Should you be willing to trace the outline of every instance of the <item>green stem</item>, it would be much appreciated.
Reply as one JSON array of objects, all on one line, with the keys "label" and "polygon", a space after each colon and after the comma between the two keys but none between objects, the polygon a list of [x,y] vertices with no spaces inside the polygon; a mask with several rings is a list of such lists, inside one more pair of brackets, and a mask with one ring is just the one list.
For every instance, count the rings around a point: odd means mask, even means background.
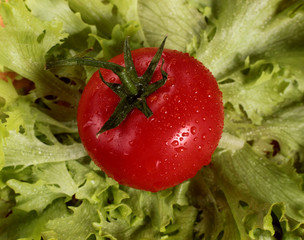
[{"label": "green stem", "polygon": [[119,126],[120,123],[125,120],[127,116],[134,108],[139,109],[148,119],[153,113],[147,104],[146,97],[150,95],[165,84],[167,80],[167,74],[163,69],[164,60],[162,59],[161,69],[162,79],[150,84],[152,77],[161,58],[166,39],[165,38],[150,63],[147,69],[143,75],[139,77],[137,74],[131,54],[130,46],[127,38],[124,45],[124,55],[125,67],[119,65],[114,63],[100,61],[90,58],[81,58],[77,57],[46,64],[46,69],[54,68],[62,66],[85,65],[112,70],[120,79],[122,84],[106,82],[103,78],[100,71],[98,72],[103,83],[107,85],[112,91],[120,97],[120,102],[110,117],[98,132],[96,135],[97,137],[104,132]]},{"label": "green stem", "polygon": [[118,75],[128,94],[136,96],[138,94],[138,90],[132,79],[132,75],[131,77],[129,73],[125,68],[120,74],[116,74]]}]

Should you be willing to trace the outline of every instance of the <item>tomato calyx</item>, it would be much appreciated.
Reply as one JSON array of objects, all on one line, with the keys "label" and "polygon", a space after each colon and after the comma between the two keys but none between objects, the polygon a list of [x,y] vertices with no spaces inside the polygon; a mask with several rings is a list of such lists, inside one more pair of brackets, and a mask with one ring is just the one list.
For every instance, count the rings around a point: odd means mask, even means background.
[{"label": "tomato calyx", "polygon": [[110,117],[101,128],[96,135],[97,137],[104,132],[119,126],[133,109],[137,108],[139,110],[148,118],[153,114],[152,110],[148,107],[146,100],[147,97],[165,84],[167,80],[167,74],[163,69],[164,60],[162,58],[161,71],[162,79],[150,84],[152,77],[161,58],[165,43],[166,37],[163,41],[152,59],[145,72],[142,76],[138,76],[134,64],[131,54],[131,51],[128,38],[125,39],[123,52],[124,56],[125,67],[114,63],[101,61],[90,58],[73,58],[59,61],[52,63],[48,63],[46,66],[47,69],[53,68],[57,66],[63,66],[82,65],[91,66],[108,69],[114,72],[119,78],[122,84],[116,83],[112,83],[105,81],[99,69],[99,75],[102,82],[110,88],[115,94],[119,96],[120,100],[114,111]]}]

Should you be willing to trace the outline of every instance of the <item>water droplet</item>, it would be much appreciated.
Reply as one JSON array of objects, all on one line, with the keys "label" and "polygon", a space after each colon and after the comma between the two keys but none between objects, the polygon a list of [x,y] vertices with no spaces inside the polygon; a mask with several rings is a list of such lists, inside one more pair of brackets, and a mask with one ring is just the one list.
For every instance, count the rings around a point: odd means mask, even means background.
[{"label": "water droplet", "polygon": [[169,100],[169,98],[168,94],[164,94],[163,97],[163,98],[165,101]]},{"label": "water droplet", "polygon": [[191,127],[190,131],[194,136],[197,132],[197,130],[195,126],[193,126],[194,127]]},{"label": "water droplet", "polygon": [[92,121],[90,120],[84,124],[83,127],[84,128],[88,128],[92,126],[93,125],[94,125],[96,124]]},{"label": "water droplet", "polygon": [[206,117],[203,117],[202,120],[205,121],[206,121]]},{"label": "water droplet", "polygon": [[211,98],[212,97],[211,94],[208,94],[208,98]]},{"label": "water droplet", "polygon": [[176,150],[175,151],[179,153],[183,152],[187,149],[184,147],[178,147],[174,149]]},{"label": "water droplet", "polygon": [[170,75],[167,79],[166,84],[166,86],[170,87],[174,85],[175,85],[176,80],[175,79],[174,77],[170,77]]},{"label": "water droplet", "polygon": [[202,135],[202,138],[203,140],[207,138],[206,137],[205,135]]},{"label": "water droplet", "polygon": [[211,133],[212,129],[210,126],[208,129]]},{"label": "water droplet", "polygon": [[152,122],[156,119],[152,117],[153,118],[149,118],[149,121]]},{"label": "water droplet", "polygon": [[165,106],[163,106],[162,108],[161,106],[160,112],[166,114],[167,114],[167,110]]},{"label": "water droplet", "polygon": [[180,142],[184,140],[183,136],[182,138],[181,136],[179,139]]},{"label": "water droplet", "polygon": [[188,137],[189,136],[189,132],[183,132],[182,135],[184,137]]},{"label": "water droplet", "polygon": [[182,102],[181,101],[180,96],[179,97],[178,95],[174,97],[174,101],[178,103]]},{"label": "water droplet", "polygon": [[201,150],[202,148],[202,146],[198,146],[198,150]]},{"label": "water droplet", "polygon": [[176,140],[175,140],[171,142],[171,145],[175,147],[179,145],[179,142]]},{"label": "water droplet", "polygon": [[160,159],[159,161],[158,159],[156,163],[156,168],[159,168],[161,163]]},{"label": "water droplet", "polygon": [[192,140],[195,141],[199,140],[198,139],[198,137],[196,137]]}]

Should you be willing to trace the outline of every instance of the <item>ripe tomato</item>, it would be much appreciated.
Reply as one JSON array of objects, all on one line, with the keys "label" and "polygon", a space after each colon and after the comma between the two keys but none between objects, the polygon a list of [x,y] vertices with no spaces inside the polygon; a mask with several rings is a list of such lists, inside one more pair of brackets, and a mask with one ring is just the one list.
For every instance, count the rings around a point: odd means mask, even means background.
[{"label": "ripe tomato", "polygon": [[[153,113],[150,118],[146,118],[143,113],[136,109],[132,110],[125,120],[117,127],[107,131],[96,137],[98,131],[109,118],[119,102],[119,97],[101,81],[98,70],[92,77],[85,88],[78,107],[78,122],[79,134],[86,149],[93,160],[107,175],[113,178],[121,184],[149,191],[159,191],[176,185],[190,178],[194,177],[198,170],[210,163],[211,157],[219,142],[223,127],[223,111],[222,96],[215,79],[209,71],[198,61],[186,54],[177,51],[165,49],[162,54],[164,61],[163,69],[167,72],[168,78],[166,84],[147,97],[147,102]],[[144,73],[157,50],[156,48],[142,48],[131,52],[137,73],[140,77]],[[102,75],[105,80],[112,83],[120,83],[119,78],[112,71],[105,69],[100,69]],[[159,63],[151,81],[152,83],[162,78],[161,71],[161,64]],[[124,66],[124,58],[122,53],[109,61]]]}]

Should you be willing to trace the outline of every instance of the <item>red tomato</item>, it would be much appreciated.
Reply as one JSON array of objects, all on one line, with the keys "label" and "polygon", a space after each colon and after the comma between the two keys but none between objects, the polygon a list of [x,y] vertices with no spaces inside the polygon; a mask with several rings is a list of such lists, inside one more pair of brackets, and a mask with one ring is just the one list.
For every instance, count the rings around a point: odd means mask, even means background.
[{"label": "red tomato", "polygon": [[[199,62],[187,54],[172,50],[165,49],[162,54],[164,61],[163,69],[168,73],[167,83],[147,98],[147,102],[153,113],[150,118],[146,118],[143,113],[135,108],[118,127],[107,131],[96,137],[97,132],[110,117],[119,101],[119,97],[102,82],[97,71],[92,77],[85,88],[80,101],[78,111],[78,124],[80,137],[88,153],[95,163],[109,176],[113,178],[121,184],[149,191],[159,191],[176,185],[192,177],[205,165],[210,163],[212,155],[218,144],[222,133],[224,116],[223,111],[222,96],[215,79],[209,71]],[[143,48],[132,51],[132,55],[135,67],[139,77],[143,74],[157,50],[156,48]],[[121,83],[119,79],[111,70],[101,69],[102,77],[109,82]],[[151,83],[162,78],[159,63],[152,79]],[[110,61],[124,66],[123,54],[115,57]]]}]

